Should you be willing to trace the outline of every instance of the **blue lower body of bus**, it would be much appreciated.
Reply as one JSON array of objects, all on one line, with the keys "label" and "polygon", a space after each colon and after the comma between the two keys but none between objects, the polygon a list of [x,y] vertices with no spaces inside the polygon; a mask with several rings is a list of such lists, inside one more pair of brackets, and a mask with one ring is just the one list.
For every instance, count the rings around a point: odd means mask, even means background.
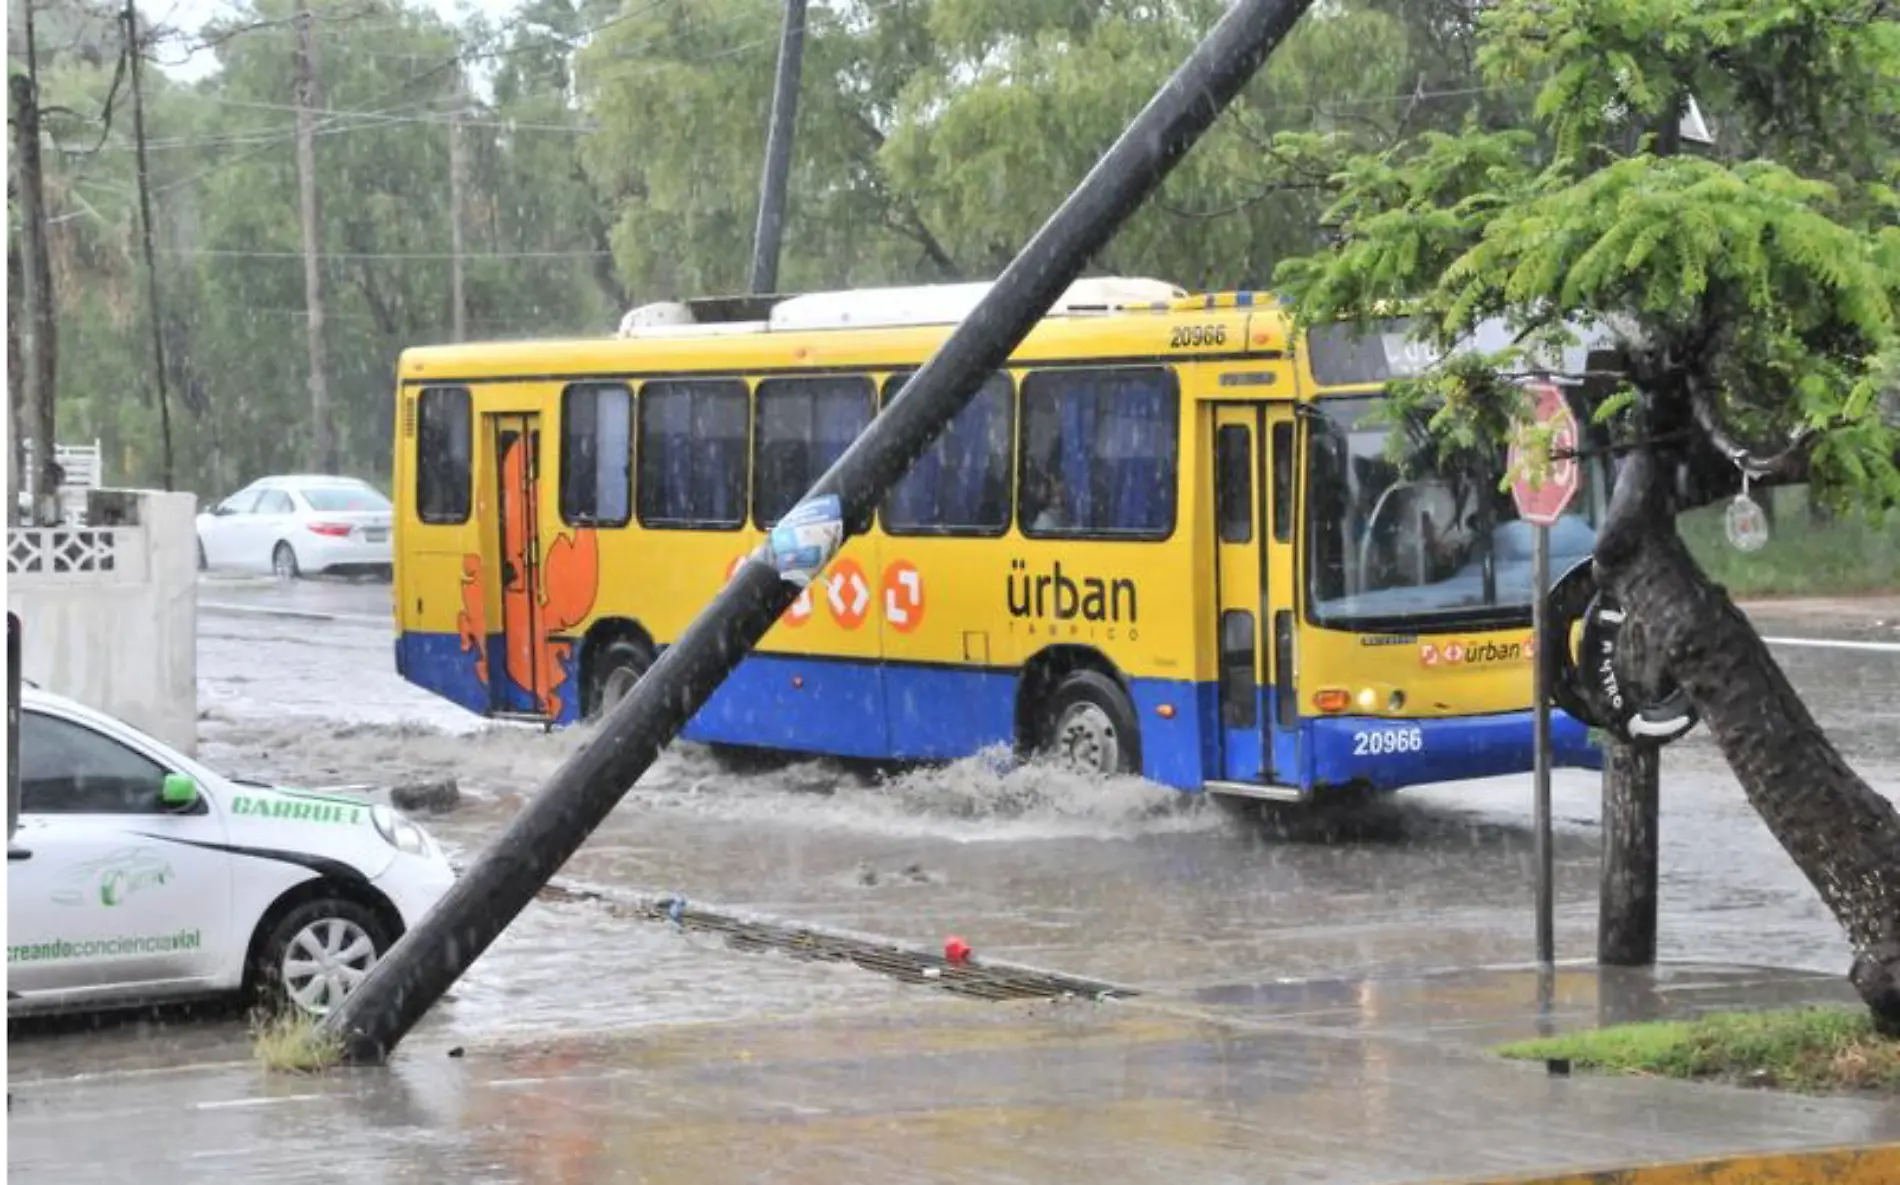
[{"label": "blue lower body of bus", "polygon": [[[1215,684],[1135,677],[1127,685],[1139,726],[1144,777],[1187,792],[1202,790],[1209,781],[1259,782],[1306,789],[1353,786],[1380,790],[1528,772],[1534,762],[1531,711],[1450,717],[1299,716],[1290,727],[1278,726],[1276,695],[1264,687],[1255,708],[1262,727],[1237,734],[1221,728]],[[1018,674],[1014,670],[853,661],[756,653],[742,662],[681,731],[691,741],[874,760],[941,761],[966,757],[1015,741]],[[397,668],[405,679],[481,715],[530,710],[534,701],[510,679],[498,693],[479,679],[473,656],[454,634],[405,633],[397,641]],[[1600,770],[1602,757],[1582,722],[1552,710],[1552,765]],[[553,723],[566,726],[579,720],[578,642],[566,648]],[[488,668],[502,671],[498,646]]]}]

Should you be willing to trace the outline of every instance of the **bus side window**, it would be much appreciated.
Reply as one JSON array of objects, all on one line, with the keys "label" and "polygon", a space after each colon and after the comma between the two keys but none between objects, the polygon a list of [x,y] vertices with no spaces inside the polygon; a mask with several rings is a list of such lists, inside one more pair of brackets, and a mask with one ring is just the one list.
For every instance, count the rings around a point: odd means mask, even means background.
[{"label": "bus side window", "polygon": [[1031,372],[1023,381],[1019,522],[1030,537],[1075,538],[1163,539],[1174,530],[1178,476],[1179,394],[1174,371],[1159,366]]},{"label": "bus side window", "polygon": [[[886,498],[883,511],[885,529],[894,534],[929,534],[991,536],[1006,532],[1010,518],[1010,480],[1014,409],[1012,383],[1006,371],[993,374],[932,446],[919,458]],[[911,375],[897,374],[886,380],[883,397],[887,406]]]},{"label": "bus side window", "polygon": [[416,509],[421,522],[439,525],[466,523],[471,509],[471,469],[472,417],[470,396],[466,388],[434,387],[423,390],[418,401],[418,429],[416,435]]},{"label": "bus side window", "polygon": [[745,383],[732,379],[711,380],[653,380],[642,386],[639,402],[638,481],[638,515],[643,527],[736,530],[744,525],[747,491],[747,446],[749,399]]},{"label": "bus side window", "polygon": [[[759,527],[769,527],[790,510],[868,425],[872,417],[875,389],[867,376],[836,376],[764,379],[757,387],[753,504],[754,520]],[[851,526],[852,533],[860,533],[861,527]]]},{"label": "bus side window", "polygon": [[573,526],[624,527],[630,519],[631,485],[631,434],[632,394],[624,385],[608,383],[581,383],[568,386],[562,394],[562,441],[560,471],[560,507],[563,520]]}]

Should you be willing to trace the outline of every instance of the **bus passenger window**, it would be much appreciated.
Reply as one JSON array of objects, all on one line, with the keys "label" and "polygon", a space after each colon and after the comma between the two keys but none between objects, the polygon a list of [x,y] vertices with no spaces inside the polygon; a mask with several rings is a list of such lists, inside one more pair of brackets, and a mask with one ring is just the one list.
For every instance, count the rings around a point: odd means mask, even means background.
[{"label": "bus passenger window", "polygon": [[754,450],[754,519],[759,527],[769,527],[798,502],[821,475],[835,462],[871,421],[875,389],[867,378],[856,376],[766,379],[758,383]]},{"label": "bus passenger window", "polygon": [[632,392],[620,384],[583,384],[570,385],[562,395],[562,449],[560,475],[560,503],[563,520],[572,525],[622,527],[630,521]]},{"label": "bus passenger window", "polygon": [[1019,517],[1025,534],[1036,537],[1155,539],[1167,537],[1174,529],[1178,459],[1178,389],[1173,372],[1165,367],[1038,371],[1023,382],[1023,419]]},{"label": "bus passenger window", "polygon": [[472,418],[469,392],[463,388],[439,387],[425,389],[419,397],[416,443],[416,505],[418,516],[424,523],[443,525],[466,523],[471,509],[471,464]]},{"label": "bus passenger window", "polygon": [[[883,510],[885,529],[894,534],[942,534],[999,535],[1007,529],[1010,518],[1010,482],[1014,406],[1011,380],[1006,372],[992,375],[932,446],[919,457],[887,498]],[[899,394],[909,374],[888,378],[883,389],[886,405]]]},{"label": "bus passenger window", "polygon": [[639,439],[638,512],[642,526],[731,530],[743,526],[747,491],[748,392],[744,383],[734,379],[714,380],[655,380],[642,386],[639,403]]}]

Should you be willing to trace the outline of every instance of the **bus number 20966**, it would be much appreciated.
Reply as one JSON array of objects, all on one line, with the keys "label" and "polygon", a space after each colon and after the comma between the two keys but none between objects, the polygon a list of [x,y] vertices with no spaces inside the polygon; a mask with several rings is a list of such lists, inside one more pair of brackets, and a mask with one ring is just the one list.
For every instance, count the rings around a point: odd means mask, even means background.
[{"label": "bus number 20966", "polygon": [[1353,755],[1360,756],[1422,751],[1424,744],[1422,730],[1414,728],[1354,732],[1353,737]]}]

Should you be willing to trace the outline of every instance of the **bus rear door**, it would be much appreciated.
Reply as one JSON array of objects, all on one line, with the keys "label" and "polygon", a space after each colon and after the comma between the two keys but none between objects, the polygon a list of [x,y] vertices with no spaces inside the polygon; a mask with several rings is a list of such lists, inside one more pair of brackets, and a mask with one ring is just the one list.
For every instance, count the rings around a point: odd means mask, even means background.
[{"label": "bus rear door", "polygon": [[501,608],[500,670],[491,660],[490,685],[493,711],[501,715],[546,716],[549,688],[543,686],[548,641],[539,618],[543,599],[540,536],[541,416],[533,413],[508,412],[485,415],[490,456],[486,469],[496,483],[495,545],[498,549],[495,565]]}]

